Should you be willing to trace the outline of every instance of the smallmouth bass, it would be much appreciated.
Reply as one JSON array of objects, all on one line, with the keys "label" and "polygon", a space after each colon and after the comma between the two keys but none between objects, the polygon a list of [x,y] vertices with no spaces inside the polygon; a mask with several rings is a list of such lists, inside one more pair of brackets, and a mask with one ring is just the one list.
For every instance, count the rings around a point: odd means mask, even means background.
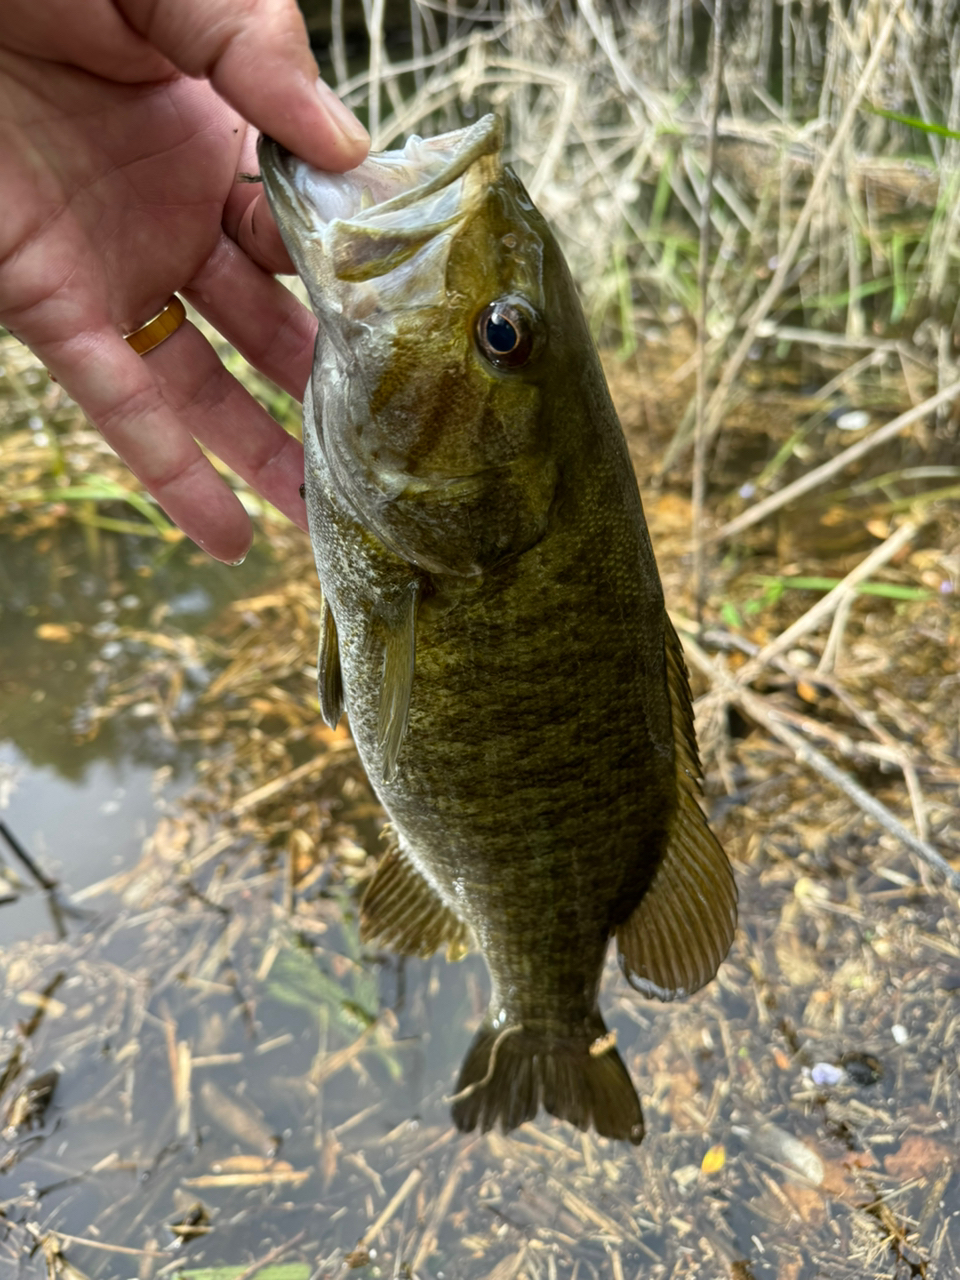
[{"label": "smallmouth bass", "polygon": [[736,923],[736,891],[729,862],[698,807],[699,772],[689,688],[680,643],[667,617],[632,465],[571,277],[556,241],[516,176],[501,161],[501,123],[491,115],[467,128],[373,156],[347,175],[318,173],[264,137],[260,165],[270,205],[320,322],[315,361],[304,405],[307,506],[323,601],[318,664],[320,711],[331,726],[346,712],[363,764],[392,824],[395,840],[366,890],[361,909],[362,934],[402,953],[426,956],[444,945],[454,956],[475,943],[486,958],[492,989],[489,1014],[469,1047],[457,1084],[452,1117],[461,1130],[515,1127],[544,1109],[603,1136],[640,1142],[644,1123],[636,1090],[598,1010],[598,992],[608,941],[615,934],[623,974],[642,994],[669,1001],[709,982],[729,949]]}]

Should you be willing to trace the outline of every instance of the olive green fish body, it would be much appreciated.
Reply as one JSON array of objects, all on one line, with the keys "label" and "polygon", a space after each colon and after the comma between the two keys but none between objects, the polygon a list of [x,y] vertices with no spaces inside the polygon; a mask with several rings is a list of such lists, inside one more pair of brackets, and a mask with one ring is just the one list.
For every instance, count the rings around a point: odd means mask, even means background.
[{"label": "olive green fish body", "polygon": [[712,977],[732,937],[736,899],[728,864],[696,805],[697,767],[688,689],[677,640],[666,618],[660,583],[623,437],[562,254],[517,180],[499,164],[499,127],[490,120],[418,146],[442,153],[388,153],[388,166],[423,159],[412,186],[390,186],[379,171],[355,180],[349,221],[326,216],[320,249],[275,152],[263,153],[267,191],[322,322],[310,398],[305,405],[308,512],[325,605],[319,662],[321,708],[332,723],[344,708],[365,767],[391,821],[396,839],[363,899],[364,930],[402,952],[426,954],[444,944],[455,954],[473,940],[486,958],[492,981],[490,1012],[466,1057],[453,1110],[460,1128],[512,1126],[534,1115],[538,1106],[606,1135],[639,1141],[644,1127],[635,1091],[598,1011],[598,987],[609,937],[616,933],[624,972],[643,992],[670,999]]},{"label": "olive green fish body", "polygon": [[[630,912],[649,882],[675,806],[673,745],[663,659],[663,606],[658,579],[625,572],[610,551],[637,562],[650,554],[636,519],[628,522],[617,507],[600,519],[571,491],[569,513],[561,499],[556,526],[534,548],[481,583],[421,583],[409,719],[393,777],[385,781],[376,732],[382,682],[377,629],[385,608],[400,610],[411,580],[408,567],[348,536],[320,572],[336,626],[351,728],[404,848],[445,899],[472,928],[499,981],[506,984],[509,970],[557,938],[566,954],[573,936],[594,951],[606,945],[612,919]],[[595,987],[595,964],[584,965],[573,947],[574,963]],[[359,572],[368,594],[350,590],[351,575]]]}]

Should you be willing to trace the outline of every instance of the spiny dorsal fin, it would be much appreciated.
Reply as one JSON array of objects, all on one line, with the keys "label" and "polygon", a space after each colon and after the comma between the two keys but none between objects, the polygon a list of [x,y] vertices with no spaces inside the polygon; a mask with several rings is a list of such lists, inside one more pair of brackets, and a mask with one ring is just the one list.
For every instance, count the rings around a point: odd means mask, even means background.
[{"label": "spiny dorsal fin", "polygon": [[324,597],[321,607],[320,635],[317,665],[318,671],[318,696],[322,718],[331,729],[336,728],[343,711],[343,690],[336,625],[328,603]]},{"label": "spiny dorsal fin", "polygon": [[413,582],[388,612],[384,610],[380,616],[385,632],[382,684],[377,725],[378,744],[382,750],[382,774],[384,781],[390,781],[395,776],[397,759],[407,726],[415,666],[415,629],[419,583]]},{"label": "spiny dorsal fin", "polygon": [[711,980],[728,952],[736,928],[737,892],[732,870],[723,849],[711,831],[698,803],[700,771],[688,678],[679,639],[668,618],[665,641],[667,674],[674,733],[678,806],[667,848],[647,892],[626,922],[616,930],[621,967],[629,982],[643,994],[667,1001],[692,992]]},{"label": "spiny dorsal fin", "polygon": [[396,845],[383,858],[367,888],[361,904],[360,933],[364,941],[376,938],[384,945],[401,954],[425,957],[434,953],[441,945],[446,944],[448,958],[459,959],[466,953],[469,941],[467,926],[442,901],[436,892],[406,858]]}]

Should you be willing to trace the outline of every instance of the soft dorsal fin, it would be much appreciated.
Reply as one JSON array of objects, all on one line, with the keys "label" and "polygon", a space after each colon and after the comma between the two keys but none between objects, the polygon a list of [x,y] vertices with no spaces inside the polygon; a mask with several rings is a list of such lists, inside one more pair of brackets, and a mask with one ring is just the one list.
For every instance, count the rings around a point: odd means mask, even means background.
[{"label": "soft dorsal fin", "polygon": [[700,771],[688,678],[680,640],[667,618],[665,642],[667,678],[670,696],[676,760],[677,808],[668,845],[647,892],[626,922],[615,930],[621,967],[629,982],[644,995],[670,1000],[693,992],[712,979],[731,946],[736,926],[737,892],[732,870],[722,847],[710,829],[698,803]]},{"label": "soft dorsal fin", "polygon": [[390,781],[395,776],[397,759],[407,727],[415,666],[415,630],[419,583],[413,581],[397,601],[381,611],[380,620],[384,629],[383,675],[379,706],[377,730],[378,744],[382,750],[382,774],[384,781]]},{"label": "soft dorsal fin", "polygon": [[360,933],[364,941],[375,938],[399,954],[429,956],[443,944],[447,946],[448,959],[460,959],[467,949],[469,936],[467,927],[407,859],[398,847],[393,846],[383,858],[367,888],[361,904]]},{"label": "soft dorsal fin", "polygon": [[320,634],[317,665],[318,673],[318,695],[321,714],[329,728],[335,729],[343,713],[343,689],[336,624],[327,600],[323,597],[321,608]]}]

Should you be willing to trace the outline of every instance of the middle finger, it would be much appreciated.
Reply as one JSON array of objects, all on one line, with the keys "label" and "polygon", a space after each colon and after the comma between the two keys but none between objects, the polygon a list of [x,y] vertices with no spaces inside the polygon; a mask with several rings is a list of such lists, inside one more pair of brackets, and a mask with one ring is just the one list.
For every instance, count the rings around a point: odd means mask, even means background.
[{"label": "middle finger", "polygon": [[214,251],[183,293],[184,297],[233,345],[248,362],[298,400],[302,400],[311,370],[317,326],[314,316],[294,295],[269,273],[259,267],[226,235],[222,235]]}]

